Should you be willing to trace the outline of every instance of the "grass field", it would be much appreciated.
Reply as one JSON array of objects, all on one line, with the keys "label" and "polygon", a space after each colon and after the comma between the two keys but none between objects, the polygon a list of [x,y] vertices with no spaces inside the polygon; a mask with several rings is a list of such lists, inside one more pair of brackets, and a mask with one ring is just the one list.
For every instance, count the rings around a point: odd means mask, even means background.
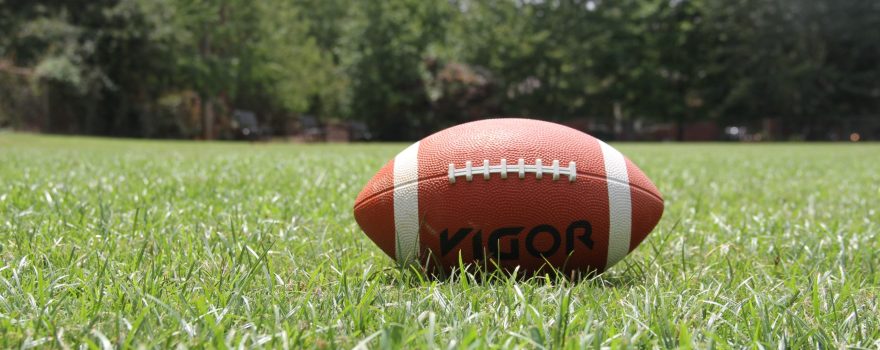
[{"label": "grass field", "polygon": [[712,348],[880,348],[880,144],[851,144],[614,144],[652,178],[667,200],[666,211],[658,227],[635,252],[602,276],[578,283],[540,278],[524,280],[494,274],[487,282],[460,275],[446,281],[427,281],[417,274],[400,270],[358,229],[350,211],[355,197],[368,178],[405,145],[294,145],[129,141],[0,134],[0,348],[142,346],[165,348],[177,346],[331,348],[512,348],[686,347]]}]

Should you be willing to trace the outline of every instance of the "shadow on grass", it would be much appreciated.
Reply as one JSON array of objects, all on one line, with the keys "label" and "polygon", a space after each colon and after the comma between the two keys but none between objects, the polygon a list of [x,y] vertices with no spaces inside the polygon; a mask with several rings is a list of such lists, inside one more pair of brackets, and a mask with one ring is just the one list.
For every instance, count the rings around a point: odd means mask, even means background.
[{"label": "shadow on grass", "polygon": [[565,271],[547,265],[536,271],[523,270],[518,267],[512,270],[503,268],[483,262],[485,264],[462,264],[450,269],[429,269],[419,265],[398,265],[375,271],[368,278],[373,279],[386,279],[387,284],[397,285],[414,288],[421,287],[434,283],[470,285],[500,285],[516,283],[533,283],[541,285],[551,285],[566,286],[578,284],[585,284],[590,287],[597,288],[627,288],[646,284],[646,267],[641,263],[628,263],[623,271],[618,273],[608,271],[601,273],[594,270],[584,271],[575,270]]}]

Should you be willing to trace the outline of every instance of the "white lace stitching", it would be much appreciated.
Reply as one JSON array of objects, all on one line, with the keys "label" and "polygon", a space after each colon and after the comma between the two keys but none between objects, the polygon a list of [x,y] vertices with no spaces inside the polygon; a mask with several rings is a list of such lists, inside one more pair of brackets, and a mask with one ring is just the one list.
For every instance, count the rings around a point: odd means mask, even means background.
[{"label": "white lace stitching", "polygon": [[544,173],[552,175],[553,182],[559,180],[560,176],[567,176],[570,183],[574,182],[577,175],[576,165],[574,161],[570,161],[567,167],[561,169],[559,160],[553,160],[552,165],[548,166],[543,165],[541,159],[536,159],[533,165],[525,164],[524,159],[520,158],[514,166],[514,164],[508,165],[506,159],[501,159],[499,164],[491,166],[489,160],[483,160],[482,165],[474,167],[472,161],[465,161],[465,168],[456,168],[454,163],[449,164],[448,178],[450,183],[456,183],[456,178],[464,176],[466,181],[471,182],[474,176],[482,174],[483,180],[489,180],[492,174],[500,174],[501,179],[507,179],[509,172],[516,173],[520,179],[525,178],[525,174],[530,173],[535,174],[535,179],[542,179]]}]

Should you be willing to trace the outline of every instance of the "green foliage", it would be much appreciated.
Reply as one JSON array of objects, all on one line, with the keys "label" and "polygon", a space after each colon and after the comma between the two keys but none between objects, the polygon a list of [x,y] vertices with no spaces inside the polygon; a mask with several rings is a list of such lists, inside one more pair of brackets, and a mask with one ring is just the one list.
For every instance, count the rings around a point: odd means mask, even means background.
[{"label": "green foliage", "polygon": [[399,268],[357,228],[350,209],[355,196],[374,171],[406,145],[319,145],[147,142],[0,134],[0,309],[0,348],[54,347],[176,347],[354,348],[360,343],[369,348],[555,348],[878,348],[880,337],[880,163],[867,161],[880,152],[880,144],[806,145],[797,144],[733,145],[615,144],[653,179],[667,201],[663,219],[637,250],[600,277],[575,283],[544,278],[513,278],[499,274],[478,277],[461,272],[447,280],[433,281]]},{"label": "green foliage", "polygon": [[254,7],[261,8],[260,25],[260,36],[255,39],[255,45],[253,49],[257,56],[254,66],[254,75],[252,84],[258,86],[262,83],[268,82],[265,93],[272,97],[282,107],[290,111],[301,112],[308,110],[311,99],[318,96],[332,106],[339,104],[338,97],[343,94],[346,83],[346,77],[340,74],[333,63],[331,51],[321,50],[315,38],[308,35],[309,23],[299,12],[303,11],[287,1],[280,1],[276,3],[260,2]]},{"label": "green foliage", "polygon": [[[729,116],[758,114],[778,115],[809,125],[808,120],[827,116],[875,114],[880,106],[880,74],[876,66],[867,63],[868,57],[880,53],[877,31],[873,30],[880,22],[880,9],[874,1],[810,1],[778,0],[770,2],[752,1],[732,2],[723,6],[716,5],[711,14],[712,31],[717,33],[717,42],[710,53],[713,63],[708,71],[714,82],[719,80],[728,82],[728,91],[716,93],[717,108],[722,115]],[[734,32],[728,28],[741,28]]]},{"label": "green foliage", "polygon": [[426,124],[430,117],[426,112],[430,107],[424,79],[425,61],[429,47],[445,40],[445,26],[451,10],[447,3],[416,0],[393,1],[371,0],[358,3],[359,13],[352,30],[357,40],[349,43],[353,58],[351,67],[352,87],[352,117],[370,122],[372,126],[377,128],[381,139],[405,139],[420,135],[430,130]]},{"label": "green foliage", "polygon": [[[203,128],[227,122],[233,109],[255,110],[262,122],[280,128],[303,112],[325,119],[365,120],[381,139],[412,139],[449,124],[495,115],[522,115],[559,120],[587,117],[624,127],[636,119],[679,123],[710,119],[738,123],[770,117],[780,119],[806,136],[824,130],[824,124],[838,116],[871,116],[880,111],[880,44],[880,5],[870,0],[768,0],[619,0],[488,1],[346,0],[247,1],[239,0],[93,0],[5,2],[0,7],[0,30],[11,34],[0,37],[0,74],[28,77],[50,104],[46,117],[24,116],[40,130],[157,137],[165,125],[200,124],[170,132],[171,136],[213,135]],[[160,117],[162,96],[196,93],[200,108],[188,113]],[[4,115],[29,113],[8,109]],[[197,122],[189,121],[190,114],[199,115]]]},{"label": "green foliage", "polygon": [[346,79],[339,79],[335,66],[308,35],[309,24],[299,16],[299,8],[286,1],[266,1],[253,4],[248,1],[153,1],[129,0],[117,2],[71,2],[48,5],[35,3],[20,5],[16,12],[25,16],[12,26],[15,37],[5,48],[13,65],[33,68],[33,79],[45,82],[52,97],[54,126],[46,127],[51,131],[73,130],[78,132],[151,135],[148,130],[160,130],[159,114],[161,96],[193,90],[204,104],[203,110],[249,108],[267,114],[279,111],[288,113],[308,110],[312,96],[324,96],[333,103],[343,88]]},{"label": "green foliage", "polygon": [[204,98],[218,97],[232,101],[239,107],[255,109],[266,103],[279,109],[294,112],[306,111],[311,96],[334,93],[340,90],[334,80],[332,64],[326,58],[327,54],[319,50],[313,38],[307,36],[308,24],[299,14],[300,9],[286,1],[237,2],[233,1],[169,1],[163,5],[175,9],[169,24],[173,26],[174,47],[176,51],[179,85],[197,90]]},{"label": "green foliage", "polygon": [[86,77],[88,67],[84,63],[93,52],[90,45],[83,45],[80,40],[84,30],[67,22],[64,18],[41,18],[23,25],[18,35],[21,40],[29,41],[33,46],[43,46],[43,56],[39,58],[35,66],[35,70],[38,77],[45,78],[69,84],[81,92],[85,92],[89,89],[90,81]]}]

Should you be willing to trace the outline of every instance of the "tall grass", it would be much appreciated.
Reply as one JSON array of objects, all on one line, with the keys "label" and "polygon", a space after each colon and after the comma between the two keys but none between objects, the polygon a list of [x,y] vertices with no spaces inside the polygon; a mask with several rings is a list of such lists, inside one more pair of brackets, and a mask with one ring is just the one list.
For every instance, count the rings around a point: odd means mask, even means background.
[{"label": "tall grass", "polygon": [[599,278],[576,283],[540,277],[525,279],[497,274],[483,279],[463,273],[438,282],[396,267],[358,228],[350,212],[355,195],[376,170],[405,145],[284,145],[129,141],[2,134],[0,138],[0,348],[150,347],[167,348],[179,346],[313,348],[597,348],[601,347],[794,348],[880,347],[880,233],[880,145],[783,144],[763,145],[713,144],[615,144],[652,178],[666,198],[667,210],[658,227],[635,252]]}]

